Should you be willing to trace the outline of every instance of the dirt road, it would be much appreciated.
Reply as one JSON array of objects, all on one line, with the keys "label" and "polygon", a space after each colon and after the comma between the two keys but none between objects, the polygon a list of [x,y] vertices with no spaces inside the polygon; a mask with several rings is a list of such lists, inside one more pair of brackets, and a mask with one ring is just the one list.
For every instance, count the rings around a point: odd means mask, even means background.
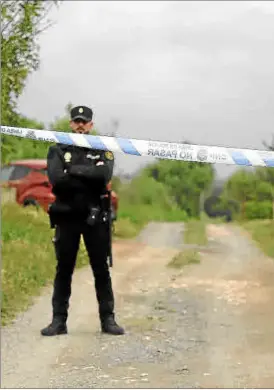
[{"label": "dirt road", "polygon": [[202,262],[177,271],[166,267],[167,263],[180,249],[183,224],[150,224],[136,241],[114,243],[115,264],[112,271],[116,300],[117,319],[126,329],[126,335],[118,337],[100,334],[92,276],[89,268],[78,271],[74,276],[73,283],[68,335],[55,338],[41,338],[39,331],[50,319],[50,303],[51,289],[46,291],[28,312],[23,314],[13,325],[2,330],[1,388],[166,388],[256,388],[274,387],[274,261],[264,257],[243,232],[231,226],[208,226],[208,235],[213,249],[202,252]]}]

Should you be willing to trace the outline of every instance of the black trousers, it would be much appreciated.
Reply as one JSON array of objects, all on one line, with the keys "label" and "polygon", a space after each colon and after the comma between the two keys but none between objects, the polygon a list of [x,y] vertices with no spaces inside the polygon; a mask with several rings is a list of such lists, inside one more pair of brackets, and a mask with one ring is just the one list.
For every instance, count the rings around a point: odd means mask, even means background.
[{"label": "black trousers", "polygon": [[108,238],[106,224],[98,224],[92,227],[84,223],[77,223],[71,223],[61,224],[56,227],[54,242],[57,261],[56,273],[54,283],[54,289],[52,298],[53,314],[54,317],[61,317],[65,322],[68,316],[69,301],[71,294],[71,289],[72,277],[75,266],[80,243],[81,236],[82,234],[89,258],[95,281],[95,287],[99,310],[100,319],[102,320],[107,316],[113,314],[114,306],[114,297],[112,288],[112,284],[107,261],[107,248]]}]

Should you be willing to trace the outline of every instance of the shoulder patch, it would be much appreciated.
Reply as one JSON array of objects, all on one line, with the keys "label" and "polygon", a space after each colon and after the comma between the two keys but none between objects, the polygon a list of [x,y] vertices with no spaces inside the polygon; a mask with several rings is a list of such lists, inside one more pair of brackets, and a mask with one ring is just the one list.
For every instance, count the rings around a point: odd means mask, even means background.
[{"label": "shoulder patch", "polygon": [[71,160],[72,155],[71,154],[70,152],[66,152],[64,155],[65,162],[70,162]]},{"label": "shoulder patch", "polygon": [[111,151],[107,151],[106,153],[105,151],[105,156],[107,160],[113,160],[114,158],[114,156],[112,152]]}]

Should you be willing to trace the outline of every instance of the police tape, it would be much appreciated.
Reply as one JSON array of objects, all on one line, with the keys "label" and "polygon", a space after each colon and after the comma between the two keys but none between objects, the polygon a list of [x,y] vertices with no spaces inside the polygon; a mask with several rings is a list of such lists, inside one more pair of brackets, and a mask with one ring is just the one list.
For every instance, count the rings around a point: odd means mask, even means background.
[{"label": "police tape", "polygon": [[65,144],[94,149],[109,151],[138,156],[146,156],[161,159],[165,159],[216,164],[220,164],[244,166],[251,166],[274,167],[274,151],[269,151],[212,146],[207,146],[168,142],[131,139],[116,137],[89,135],[63,132],[47,130],[38,130],[34,129],[5,126],[1,126],[1,133],[3,134],[40,141]]}]

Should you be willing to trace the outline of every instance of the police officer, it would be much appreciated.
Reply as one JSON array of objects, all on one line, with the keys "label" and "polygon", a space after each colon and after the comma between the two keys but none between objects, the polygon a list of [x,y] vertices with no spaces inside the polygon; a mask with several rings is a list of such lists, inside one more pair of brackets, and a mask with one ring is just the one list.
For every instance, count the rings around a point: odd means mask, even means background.
[{"label": "police officer", "polygon": [[[81,237],[82,234],[95,280],[95,287],[102,332],[117,335],[124,334],[124,329],[116,323],[114,313],[114,298],[111,279],[107,261],[108,240],[107,225],[102,218],[102,210],[101,197],[104,193],[113,173],[114,159],[113,152],[79,147],[73,145],[57,144],[49,148],[47,159],[48,176],[53,188],[56,199],[49,210],[52,227],[55,227],[54,243],[57,261],[52,300],[53,314],[52,322],[45,328],[40,331],[43,336],[52,336],[67,333],[67,321],[72,278]],[[92,128],[93,111],[89,107],[77,106],[71,110],[71,116],[70,125],[74,133],[88,134]]]}]

